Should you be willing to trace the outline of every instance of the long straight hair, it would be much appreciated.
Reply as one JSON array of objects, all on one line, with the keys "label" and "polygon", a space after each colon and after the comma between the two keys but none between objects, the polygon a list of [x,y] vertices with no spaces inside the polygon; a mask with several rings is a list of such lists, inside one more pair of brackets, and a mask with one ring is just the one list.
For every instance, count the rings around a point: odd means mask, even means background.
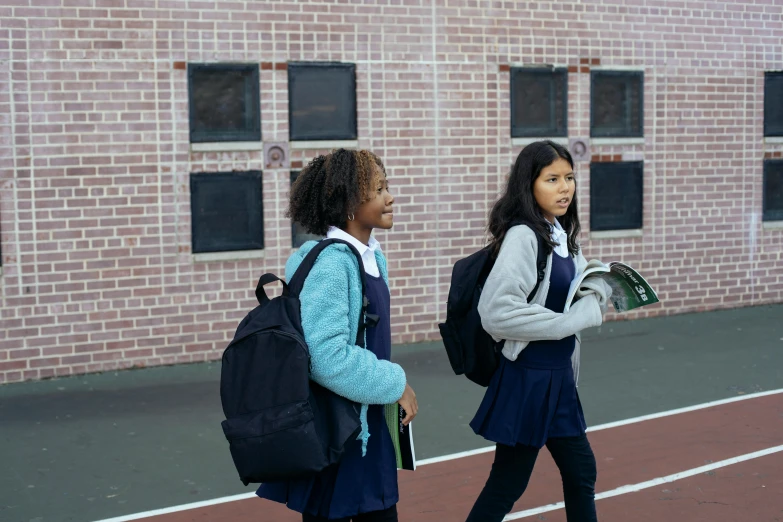
[{"label": "long straight hair", "polygon": [[[564,147],[550,140],[545,140],[529,144],[520,152],[510,173],[505,192],[494,205],[489,216],[488,228],[493,255],[497,256],[508,229],[516,222],[525,222],[543,239],[548,256],[556,245],[551,239],[551,223],[547,221],[534,197],[533,187],[542,170],[558,159],[566,160],[573,169],[574,163],[569,151]],[[581,229],[579,224],[576,191],[565,215],[557,218],[568,237],[567,243],[568,251],[574,256],[580,251],[576,239]]]}]

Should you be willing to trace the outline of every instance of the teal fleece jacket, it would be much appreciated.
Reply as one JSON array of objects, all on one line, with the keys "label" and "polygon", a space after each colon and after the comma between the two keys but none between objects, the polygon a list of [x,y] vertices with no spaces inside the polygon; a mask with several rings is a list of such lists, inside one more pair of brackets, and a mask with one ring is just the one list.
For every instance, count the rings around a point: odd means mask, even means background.
[{"label": "teal fleece jacket", "polygon": [[[336,393],[362,405],[360,414],[362,429],[359,437],[362,441],[362,454],[366,454],[366,447],[369,434],[367,423],[367,409],[369,404],[393,404],[401,398],[407,381],[405,373],[400,365],[377,358],[373,352],[355,345],[362,300],[360,268],[357,260],[346,245],[335,244],[327,247],[319,255],[305,282],[300,295],[300,308],[302,326],[311,357],[311,377],[314,381]],[[289,258],[285,268],[286,280],[290,280],[306,255],[318,242],[310,240]],[[375,254],[379,270],[388,287],[387,263],[379,249]]]}]

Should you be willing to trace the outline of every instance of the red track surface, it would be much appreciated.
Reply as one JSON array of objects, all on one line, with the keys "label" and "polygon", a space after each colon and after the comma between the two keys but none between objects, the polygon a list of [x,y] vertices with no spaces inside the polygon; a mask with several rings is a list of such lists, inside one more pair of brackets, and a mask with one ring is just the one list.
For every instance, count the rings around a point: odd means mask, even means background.
[{"label": "red track surface", "polygon": [[[598,493],[627,485],[635,484],[783,444],[783,395],[777,394],[593,432],[589,436],[598,461]],[[603,522],[762,522],[783,521],[783,453],[776,453],[637,492],[624,494],[598,501],[599,519]],[[487,477],[494,452],[422,466],[415,472],[400,472],[401,501],[398,507],[401,522],[447,522],[464,520]],[[294,522],[302,520],[300,516],[273,502],[254,498],[147,518],[156,522],[231,521],[244,522]],[[562,495],[559,474],[547,451],[542,450],[527,492],[514,508],[516,512],[562,501]],[[532,516],[523,520],[566,522],[565,511],[561,509]]]}]

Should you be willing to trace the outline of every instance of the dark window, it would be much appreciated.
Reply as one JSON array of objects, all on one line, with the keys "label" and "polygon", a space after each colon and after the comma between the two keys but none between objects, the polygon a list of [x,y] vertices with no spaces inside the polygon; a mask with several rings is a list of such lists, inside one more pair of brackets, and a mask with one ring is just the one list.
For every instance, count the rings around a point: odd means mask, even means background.
[{"label": "dark window", "polygon": [[783,160],[764,160],[763,215],[763,221],[776,221],[783,220]]},{"label": "dark window", "polygon": [[259,90],[259,70],[257,64],[188,64],[189,92],[190,141],[195,143],[204,142],[261,141]]},{"label": "dark window", "polygon": [[764,136],[783,136],[783,72],[766,72],[765,77],[764,100]]},{"label": "dark window", "polygon": [[[322,239],[323,236],[321,236],[314,234],[310,234],[306,231],[303,228],[299,223],[292,222],[292,246],[295,248],[300,248],[306,241],[313,240]],[[291,171],[290,176],[290,181],[292,186],[300,171]]]},{"label": "dark window", "polygon": [[591,137],[643,137],[643,71],[591,71]]},{"label": "dark window", "polygon": [[355,64],[328,63],[289,63],[288,68],[289,94],[289,133],[291,141],[322,140],[357,140],[356,91]]},{"label": "dark window", "polygon": [[262,174],[259,170],[248,172],[192,173],[190,177],[192,229],[192,249],[194,253],[264,249],[263,222]]},{"label": "dark window", "polygon": [[605,163],[590,163],[590,227],[592,231],[642,229],[643,190],[643,162],[609,162]]},{"label": "dark window", "polygon": [[511,104],[511,137],[567,137],[567,68],[512,68],[510,74]]}]

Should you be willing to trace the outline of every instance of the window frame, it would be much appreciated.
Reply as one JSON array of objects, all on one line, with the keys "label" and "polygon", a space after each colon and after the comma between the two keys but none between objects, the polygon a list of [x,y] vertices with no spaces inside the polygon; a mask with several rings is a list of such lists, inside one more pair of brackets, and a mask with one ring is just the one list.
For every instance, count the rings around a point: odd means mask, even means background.
[{"label": "window frame", "polygon": [[[512,138],[553,137],[568,137],[568,69],[564,67],[511,67],[509,71],[510,118],[510,130]],[[523,75],[538,76],[547,76],[551,77],[550,91],[554,91],[557,81],[562,81],[563,99],[562,107],[563,130],[551,126],[547,129],[541,129],[537,128],[529,130],[520,124],[515,126],[515,107],[516,103],[515,84]],[[550,121],[556,122],[557,115],[555,99],[554,95],[550,100]],[[558,76],[563,76],[559,80]]]},{"label": "window frame", "polygon": [[[644,138],[644,71],[640,70],[625,70],[591,69],[590,90],[590,138]],[[595,126],[595,113],[596,105],[594,96],[596,91],[596,80],[602,77],[625,77],[627,85],[638,78],[639,84],[639,97],[637,107],[632,107],[630,102],[626,103],[626,111],[625,116],[627,130],[630,126],[631,110],[637,110],[639,115],[639,127],[638,131],[622,132],[610,132],[597,130]]]},{"label": "window frame", "polygon": [[[764,101],[763,103],[764,117],[763,129],[764,137],[783,137],[783,120],[771,124],[767,113],[771,111],[770,107],[775,100],[779,105],[783,105],[783,71],[765,71],[764,84]],[[772,84],[776,83],[779,90],[779,96],[774,96]],[[783,107],[778,111],[783,115]],[[771,82],[769,78],[776,78]]]},{"label": "window frame", "polygon": [[[259,80],[259,65],[255,63],[188,63],[188,95],[189,133],[190,143],[237,142],[244,142],[261,141],[260,87]],[[197,116],[193,97],[195,92],[194,87],[194,76],[197,72],[206,70],[215,71],[247,71],[251,74],[245,79],[245,102],[251,115],[251,122],[247,129],[239,131],[211,130],[194,130],[194,123]]]},{"label": "window frame", "polygon": [[774,209],[769,209],[769,200],[768,196],[767,185],[772,168],[772,164],[776,166],[779,171],[775,174],[781,177],[780,183],[783,183],[783,159],[770,158],[772,159],[765,159],[763,163],[762,202],[762,222],[783,221],[783,199],[775,206],[779,207]]},{"label": "window frame", "polygon": [[[196,254],[206,254],[220,252],[229,252],[253,250],[261,250],[265,248],[264,225],[263,180],[263,170],[249,170],[248,171],[194,172],[190,174],[191,231],[191,253]],[[257,226],[259,237],[241,244],[226,244],[225,240],[205,239],[199,236],[203,225],[197,218],[198,216],[195,209],[196,198],[202,188],[198,186],[198,179],[207,179],[214,180],[222,178],[227,181],[233,178],[251,178],[257,182],[257,206],[248,210],[248,217],[256,216],[260,220]],[[208,243],[201,246],[200,241]]]},{"label": "window frame", "polygon": [[[287,66],[288,78],[288,103],[289,141],[293,142],[302,141],[343,141],[348,140],[353,141],[358,139],[357,83],[356,76],[356,64],[343,62],[315,62],[289,62]],[[350,82],[353,86],[352,97],[348,104],[348,108],[351,112],[348,118],[353,120],[348,122],[352,129],[346,134],[334,133],[315,134],[311,133],[298,133],[296,129],[296,121],[294,117],[295,103],[293,98],[294,86],[297,80],[297,68],[301,71],[307,69],[313,70],[324,69],[346,69],[350,76]]]},{"label": "window frame", "polygon": [[[606,162],[592,162],[590,165],[590,232],[598,232],[632,230],[638,230],[643,228],[644,224],[644,161],[640,160],[638,161]],[[622,173],[623,176],[639,176],[634,182],[638,184],[639,190],[638,199],[632,202],[638,206],[638,221],[634,215],[634,220],[627,226],[617,226],[616,222],[612,223],[608,223],[608,219],[604,219],[605,224],[596,219],[596,197],[601,191],[598,183],[602,181],[598,179],[600,175],[600,169],[619,170],[624,168],[631,168],[630,172]],[[625,197],[623,202],[627,203],[630,199]],[[627,220],[628,217],[626,213],[622,219]],[[597,170],[595,165],[601,165]]]}]

